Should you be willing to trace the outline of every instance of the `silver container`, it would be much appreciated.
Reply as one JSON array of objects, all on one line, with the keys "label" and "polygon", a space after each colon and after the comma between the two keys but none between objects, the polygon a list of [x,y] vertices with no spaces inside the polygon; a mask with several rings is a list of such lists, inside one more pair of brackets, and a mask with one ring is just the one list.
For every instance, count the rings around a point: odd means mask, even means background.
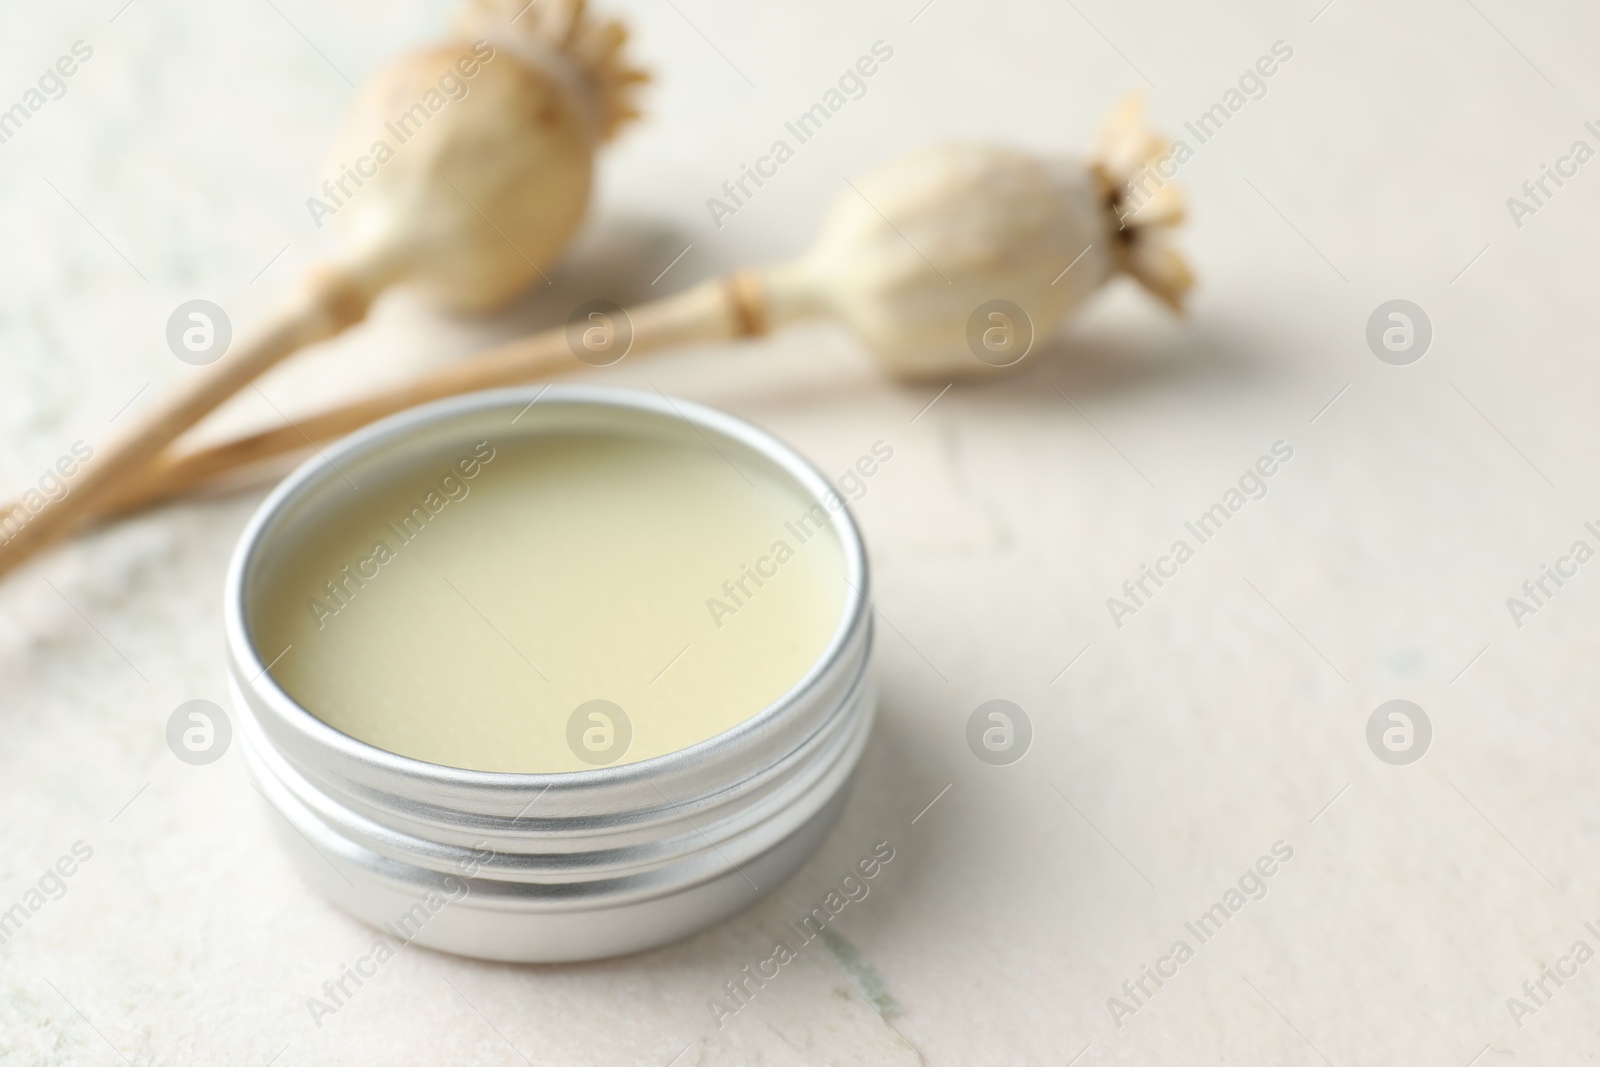
[{"label": "silver container", "polygon": [[[296,471],[265,500],[242,535],[227,577],[224,611],[232,693],[244,759],[303,875],[334,903],[397,940],[481,958],[540,962],[590,959],[641,950],[681,937],[740,911],[786,879],[815,849],[842,807],[873,718],[875,700],[869,665],[872,636],[864,549],[849,511],[820,473],[771,435],[721,412],[654,394],[581,387],[503,389],[445,400],[386,419],[339,442]],[[250,607],[273,560],[312,539],[350,480],[415,464],[459,443],[570,431],[645,433],[718,448],[731,462],[785,479],[828,508],[850,583],[842,615],[823,655],[784,697],[722,734],[680,751],[633,763],[565,773],[527,774],[475,771],[432,764],[381,750],[333,729],[298,704],[276,683],[250,633]]]}]

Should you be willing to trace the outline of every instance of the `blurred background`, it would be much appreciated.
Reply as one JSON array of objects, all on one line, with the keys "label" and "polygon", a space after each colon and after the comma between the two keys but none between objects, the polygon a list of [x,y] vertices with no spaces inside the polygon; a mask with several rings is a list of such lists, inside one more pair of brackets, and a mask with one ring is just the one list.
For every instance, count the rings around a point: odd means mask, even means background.
[{"label": "blurred background", "polygon": [[[1183,319],[1119,278],[1010,374],[975,384],[892,385],[847,332],[824,325],[585,372],[583,380],[664,391],[724,408],[774,431],[832,474],[883,439],[895,454],[855,507],[874,563],[882,711],[848,809],[815,859],[756,908],[689,940],[638,956],[580,966],[514,967],[408,950],[335,1017],[315,1026],[304,1003],[372,941],[294,875],[235,751],[204,768],[174,760],[162,732],[172,709],[192,698],[227,703],[219,598],[228,553],[269,482],[148,512],[52,550],[0,586],[0,910],[81,840],[94,855],[0,950],[0,1063],[1095,1064],[1573,1062],[1600,1046],[1600,963],[1536,985],[1581,940],[1600,950],[1600,794],[1594,786],[1600,570],[1583,568],[1527,616],[1507,605],[1600,521],[1593,326],[1598,165],[1600,92],[1591,55],[1600,21],[1586,5],[1437,0],[1135,5],[914,0],[750,6],[725,0],[608,0],[653,78],[643,119],[602,151],[591,217],[550,280],[493,317],[445,316],[401,292],[384,298],[364,325],[274,371],[206,431],[260,426],[548,324],[595,296],[626,303],[802,251],[847,183],[903,151],[951,139],[1082,158],[1115,101],[1142,92],[1153,125],[1196,149],[1179,174],[1193,211],[1178,239],[1199,280]],[[75,442],[107,440],[116,416],[169,390],[189,371],[165,346],[166,318],[184,300],[209,298],[248,332],[333,245],[306,212],[354,86],[396,53],[443,38],[456,12],[452,2],[77,0],[10,11],[0,41],[0,109],[82,41],[93,55],[0,149],[0,491],[20,493]],[[869,897],[737,1017],[718,1026],[706,1003],[878,840],[897,850]],[[735,215],[716,225],[705,203],[880,40],[894,58]],[[1251,501],[1131,615],[1109,605],[1278,443],[1292,454]],[[1024,708],[1034,735],[1021,761],[992,767],[966,746],[968,716],[993,698]],[[1367,740],[1369,719],[1389,700],[1410,700],[1432,729],[1412,763]],[[1285,847],[1266,891],[1202,944],[1184,927]],[[1202,145],[1185,132],[1264,56],[1289,50],[1274,75]],[[1367,339],[1395,299],[1429,325],[1427,344],[1397,363]],[[1182,938],[1196,950],[1163,985],[1137,983]],[[1565,157],[1563,182],[1524,190]]]}]

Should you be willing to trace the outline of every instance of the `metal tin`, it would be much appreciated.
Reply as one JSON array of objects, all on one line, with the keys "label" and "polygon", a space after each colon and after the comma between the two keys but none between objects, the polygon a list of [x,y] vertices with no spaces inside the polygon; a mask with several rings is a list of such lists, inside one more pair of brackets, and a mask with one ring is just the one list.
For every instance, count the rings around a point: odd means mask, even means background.
[{"label": "metal tin", "polygon": [[[871,725],[876,702],[869,668],[872,632],[864,548],[848,509],[821,474],[773,436],[723,413],[664,396],[601,388],[551,386],[476,393],[413,409],[358,431],[299,468],[265,500],[246,528],[230,565],[224,604],[231,687],[242,751],[255,784],[279,815],[280,835],[305,877],[341,908],[401,940],[474,957],[531,962],[583,960],[636,951],[671,941],[734,914],[783,882],[816,847],[840,811]],[[265,560],[313,537],[348,479],[417,462],[448,444],[574,429],[654,434],[713,445],[736,463],[760,465],[827,507],[850,585],[841,617],[823,655],[783,697],[722,734],[677,752],[629,764],[562,773],[514,774],[449,768],[389,753],[339,732],[297,704],[275,681],[251,636],[249,607]]]}]

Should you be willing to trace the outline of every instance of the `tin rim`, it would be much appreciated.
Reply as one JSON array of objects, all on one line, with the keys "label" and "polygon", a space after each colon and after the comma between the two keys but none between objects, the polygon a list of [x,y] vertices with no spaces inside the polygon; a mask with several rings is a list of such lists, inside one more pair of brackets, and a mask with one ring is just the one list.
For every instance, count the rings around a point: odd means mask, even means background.
[{"label": "tin rim", "polygon": [[[775,436],[733,416],[693,402],[612,387],[548,385],[541,388],[515,387],[479,392],[441,400],[385,418],[346,437],[304,462],[270,493],[249,520],[230,562],[224,594],[224,623],[231,662],[244,674],[239,684],[267,706],[280,725],[291,728],[303,740],[342,758],[412,780],[475,791],[536,789],[541,793],[584,793],[669,776],[703,765],[721,752],[769,731],[851,653],[859,632],[869,620],[868,576],[864,545],[847,502],[816,467]],[[728,729],[682,749],[634,762],[590,769],[553,772],[484,771],[433,763],[388,751],[338,730],[298,703],[277,682],[253,641],[246,604],[248,580],[258,552],[274,533],[273,527],[296,501],[336,474],[339,460],[369,456],[423,428],[499,408],[531,408],[533,404],[626,409],[665,419],[682,419],[704,435],[709,430],[757,454],[793,480],[819,505],[837,496],[840,506],[830,510],[830,525],[839,540],[849,592],[841,616],[820,656],[781,696]]]}]

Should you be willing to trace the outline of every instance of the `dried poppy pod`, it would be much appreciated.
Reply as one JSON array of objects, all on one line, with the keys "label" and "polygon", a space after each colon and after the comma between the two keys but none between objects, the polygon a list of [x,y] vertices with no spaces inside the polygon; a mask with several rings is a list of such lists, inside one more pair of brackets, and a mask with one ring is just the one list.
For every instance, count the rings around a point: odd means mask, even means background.
[{"label": "dried poppy pod", "polygon": [[1113,112],[1093,160],[1046,160],[1002,147],[947,145],[906,155],[867,175],[839,197],[815,245],[796,262],[757,272],[769,316],[776,323],[825,314],[844,320],[896,378],[919,378],[977,373],[1020,361],[1035,338],[1045,336],[1119,270],[1128,273],[1175,310],[1193,280],[1181,256],[1166,244],[1168,232],[1183,220],[1183,203],[1175,187],[1166,184],[1149,197],[1129,197],[1128,181],[1166,152],[1166,143],[1141,126],[1141,103],[1134,98]]},{"label": "dried poppy pod", "polygon": [[618,22],[588,20],[583,0],[546,0],[522,6],[508,0],[474,0],[462,19],[459,41],[406,56],[377,72],[354,106],[334,158],[337,170],[307,207],[319,227],[328,214],[345,231],[346,247],[329,265],[313,272],[290,305],[256,333],[154,406],[131,417],[122,436],[84,465],[67,495],[34,508],[30,499],[0,506],[0,575],[7,572],[148,475],[147,467],[173,440],[275,363],[364,319],[375,297],[392,285],[409,282],[449,309],[471,311],[494,307],[526,288],[564,249],[581,220],[591,191],[594,151],[632,116],[631,89],[646,76],[628,64],[623,51],[627,33]]},{"label": "dried poppy pod", "polygon": [[618,22],[588,20],[583,0],[543,0],[535,6],[513,0],[474,0],[458,23],[461,41],[413,53],[383,68],[363,89],[344,124],[333,158],[341,175],[323,189],[334,201],[311,202],[312,215],[332,214],[348,240],[340,267],[374,293],[393,282],[408,283],[451,310],[480,311],[497,307],[535,282],[566,247],[584,216],[591,192],[595,151],[636,114],[630,90],[647,77],[624,59],[625,30]]}]

